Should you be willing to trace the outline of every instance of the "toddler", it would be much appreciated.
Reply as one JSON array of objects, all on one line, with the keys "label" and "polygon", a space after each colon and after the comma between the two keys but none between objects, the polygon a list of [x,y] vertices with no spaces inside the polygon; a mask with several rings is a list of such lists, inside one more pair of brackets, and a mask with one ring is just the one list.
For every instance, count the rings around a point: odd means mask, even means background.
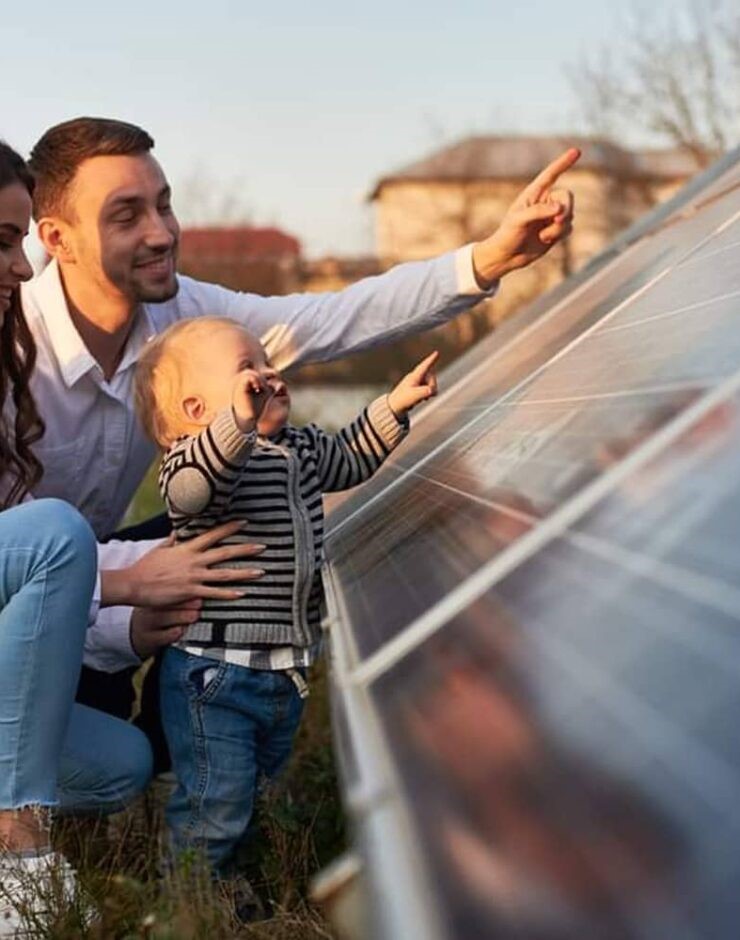
[{"label": "toddler", "polygon": [[163,657],[161,677],[162,718],[178,784],[165,811],[174,849],[201,848],[214,875],[224,878],[235,849],[248,829],[259,778],[274,776],[288,758],[306,694],[305,669],[316,659],[319,649],[323,520],[322,493],[350,488],[369,478],[408,431],[408,411],[436,393],[435,352],[426,358],[389,393],[372,402],[350,425],[332,436],[313,425],[301,428],[288,424],[290,399],[286,383],[270,364],[258,339],[229,319],[203,317],[177,323],[150,342],[139,360],[136,377],[137,410],[147,432],[165,450],[158,479],[177,541],[193,538],[224,522],[242,519],[245,528],[234,540],[252,543],[259,552],[259,579],[245,581],[242,593],[232,601],[205,599],[198,619]]}]

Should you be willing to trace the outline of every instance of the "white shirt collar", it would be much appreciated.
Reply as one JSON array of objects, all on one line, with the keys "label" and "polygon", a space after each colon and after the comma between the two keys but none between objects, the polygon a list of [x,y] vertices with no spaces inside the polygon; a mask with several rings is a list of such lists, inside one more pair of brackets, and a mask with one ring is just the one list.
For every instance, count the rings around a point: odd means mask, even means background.
[{"label": "white shirt collar", "polygon": [[[65,384],[70,388],[83,376],[94,370],[99,370],[99,365],[83,341],[70,316],[57,262],[54,258],[31,284],[37,303],[37,307],[45,323],[46,331]],[[124,371],[136,362],[142,348],[156,333],[147,305],[141,304],[116,373]]]}]

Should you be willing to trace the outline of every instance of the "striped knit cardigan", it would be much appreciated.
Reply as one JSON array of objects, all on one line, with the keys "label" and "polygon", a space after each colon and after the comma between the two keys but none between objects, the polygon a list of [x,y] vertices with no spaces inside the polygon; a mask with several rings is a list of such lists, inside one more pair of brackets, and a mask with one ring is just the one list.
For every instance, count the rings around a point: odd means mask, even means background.
[{"label": "striped knit cardigan", "polygon": [[229,541],[233,544],[244,542],[265,544],[267,549],[255,560],[240,562],[246,568],[256,564],[266,572],[260,579],[243,582],[246,596],[235,601],[204,599],[200,619],[189,627],[179,645],[193,643],[222,648],[267,644],[310,646],[319,640],[322,592],[320,574],[323,534],[322,493],[347,489],[369,479],[408,431],[408,421],[398,421],[384,396],[377,399],[348,426],[332,436],[313,425],[300,428],[287,425],[271,438],[243,433],[236,424],[231,409],[225,410],[198,436],[178,438],[164,456],[158,479],[178,541],[190,539],[230,520],[247,520],[247,526]]}]

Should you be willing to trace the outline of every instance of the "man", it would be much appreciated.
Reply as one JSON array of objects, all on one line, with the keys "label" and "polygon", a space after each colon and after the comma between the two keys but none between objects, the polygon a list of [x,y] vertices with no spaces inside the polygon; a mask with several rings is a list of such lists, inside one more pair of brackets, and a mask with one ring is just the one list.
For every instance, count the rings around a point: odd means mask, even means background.
[{"label": "man", "polygon": [[[400,265],[380,277],[366,279],[338,293],[265,298],[199,282],[176,274],[179,228],[165,174],[151,152],[154,142],[143,129],[120,121],[82,117],[50,128],[35,145],[29,162],[35,175],[34,214],[42,243],[52,260],[41,275],[23,287],[23,308],[39,349],[32,390],[49,430],[36,449],[46,471],[35,495],[61,497],[77,506],[102,540],[115,530],[155,454],[134,416],[132,378],[137,356],[148,339],[176,320],[204,315],[231,317],[262,336],[275,367],[334,358],[440,324],[495,292],[500,277],[537,259],[571,231],[572,197],[568,191],[552,189],[560,175],[578,159],[578,150],[568,150],[545,169],[514,201],[498,230],[486,239],[430,261]],[[131,668],[180,636],[176,610],[166,613],[115,607],[102,610],[95,625],[88,630],[85,666],[108,674]],[[121,715],[130,707],[130,684],[108,680],[102,685],[90,682],[86,702]],[[153,546],[151,541],[100,544],[101,565],[108,568],[121,568]],[[95,702],[101,688],[113,691],[113,700]]]}]

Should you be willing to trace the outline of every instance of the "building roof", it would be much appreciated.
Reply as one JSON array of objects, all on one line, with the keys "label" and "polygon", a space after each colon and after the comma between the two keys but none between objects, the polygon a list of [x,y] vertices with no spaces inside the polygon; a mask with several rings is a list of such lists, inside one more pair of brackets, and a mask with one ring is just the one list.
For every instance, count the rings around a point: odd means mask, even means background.
[{"label": "building roof", "polygon": [[299,257],[301,253],[301,245],[298,239],[276,228],[236,227],[201,227],[182,229],[180,240],[180,256],[197,256],[201,261],[216,257],[221,261],[236,260],[263,260],[290,257]]},{"label": "building roof", "polygon": [[380,179],[370,195],[370,199],[376,198],[384,184],[403,180],[454,181],[496,179],[530,180],[551,160],[568,147],[577,146],[583,151],[577,168],[597,170],[616,176],[634,178],[684,179],[695,174],[698,168],[689,154],[676,148],[657,150],[628,150],[608,140],[571,136],[479,136],[463,139]]}]

